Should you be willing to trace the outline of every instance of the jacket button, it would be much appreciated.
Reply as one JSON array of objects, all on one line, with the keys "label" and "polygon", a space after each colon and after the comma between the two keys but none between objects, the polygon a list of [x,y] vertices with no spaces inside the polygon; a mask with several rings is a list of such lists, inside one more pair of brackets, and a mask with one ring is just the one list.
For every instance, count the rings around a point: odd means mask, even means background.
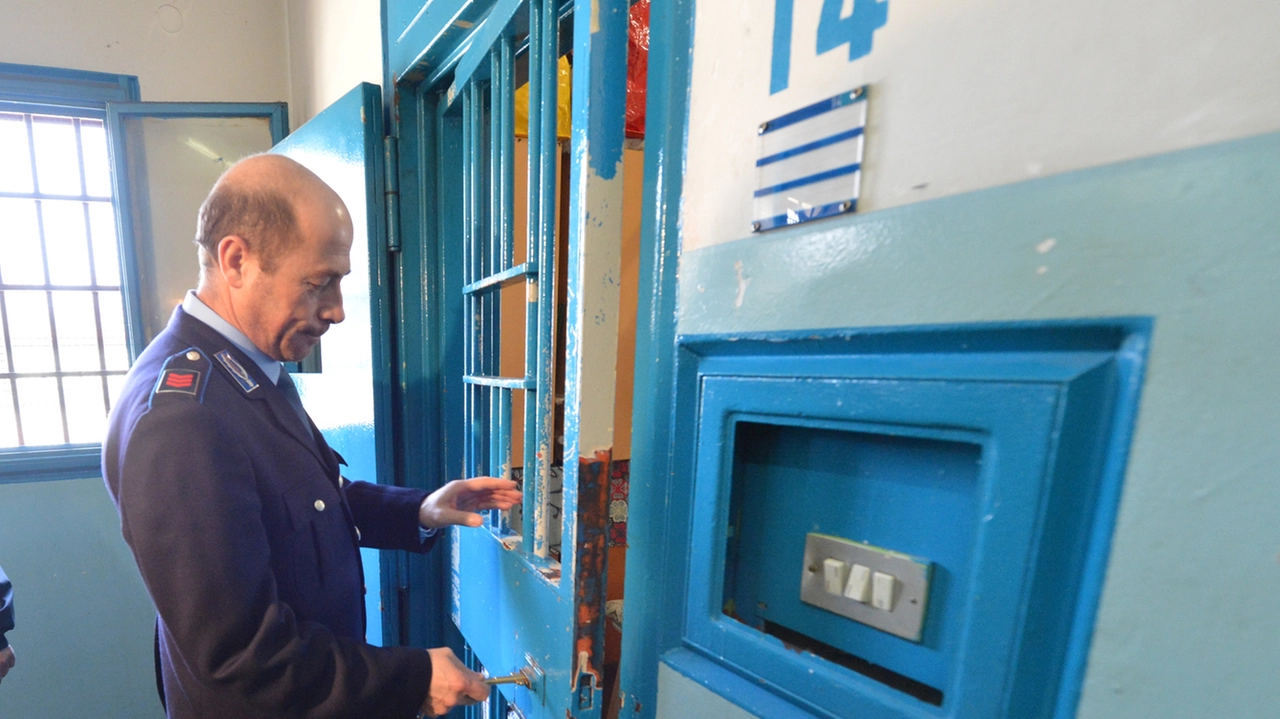
[{"label": "jacket button", "polygon": [[186,358],[190,361],[195,361],[200,359],[200,354],[193,350],[186,353]]},{"label": "jacket button", "polygon": [[317,499],[314,504],[315,509],[319,512],[323,512],[326,506],[323,500]]}]

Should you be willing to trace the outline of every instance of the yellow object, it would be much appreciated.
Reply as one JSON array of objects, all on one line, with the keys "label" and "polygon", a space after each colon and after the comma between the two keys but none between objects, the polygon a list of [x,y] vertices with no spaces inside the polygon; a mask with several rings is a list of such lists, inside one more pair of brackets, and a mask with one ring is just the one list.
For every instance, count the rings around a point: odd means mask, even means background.
[{"label": "yellow object", "polygon": [[[571,108],[572,68],[567,57],[561,57],[558,62],[557,79],[557,135],[564,140],[570,137],[572,117]],[[516,136],[527,138],[529,121],[529,83],[525,83],[515,91],[515,114],[514,123]]]}]

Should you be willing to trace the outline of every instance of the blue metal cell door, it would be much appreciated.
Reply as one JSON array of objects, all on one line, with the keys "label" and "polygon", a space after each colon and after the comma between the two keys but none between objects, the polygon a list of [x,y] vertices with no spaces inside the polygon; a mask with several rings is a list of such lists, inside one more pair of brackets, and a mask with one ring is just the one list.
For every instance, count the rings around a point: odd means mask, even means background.
[{"label": "blue metal cell door", "polygon": [[[457,129],[462,161],[456,174],[442,173],[442,184],[456,179],[462,202],[439,210],[459,223],[460,237],[442,236],[441,246],[462,245],[453,271],[461,271],[458,332],[463,346],[462,417],[444,416],[445,423],[460,420],[465,473],[520,479],[525,504],[506,513],[493,512],[483,528],[454,530],[451,561],[452,616],[477,664],[493,675],[529,669],[532,686],[506,686],[499,701],[525,717],[598,717],[602,710],[606,531],[617,337],[627,2],[621,1],[562,4],[552,0],[498,1],[469,37],[448,87],[437,94],[440,121]],[[572,60],[572,131],[563,139],[566,74]],[[572,27],[572,48],[560,37]]]},{"label": "blue metal cell door", "polygon": [[[294,375],[305,406],[330,445],[348,462],[342,473],[349,478],[368,481],[390,481],[389,443],[388,395],[376,396],[377,388],[389,394],[389,383],[382,379],[390,371],[379,317],[386,305],[385,213],[384,209],[381,89],[365,82],[344,95],[270,150],[290,157],[314,172],[340,195],[351,216],[354,233],[351,254],[351,273],[341,282],[346,320],[331,327],[321,340],[322,361],[316,371]],[[367,638],[371,643],[382,644],[383,634],[378,551],[362,549],[366,591]]]}]

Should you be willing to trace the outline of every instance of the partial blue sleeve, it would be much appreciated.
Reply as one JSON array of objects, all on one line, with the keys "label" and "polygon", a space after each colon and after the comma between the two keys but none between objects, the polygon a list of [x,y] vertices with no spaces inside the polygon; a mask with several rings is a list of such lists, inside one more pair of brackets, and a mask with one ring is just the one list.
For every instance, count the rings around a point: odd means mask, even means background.
[{"label": "partial blue sleeve", "polygon": [[4,634],[15,627],[14,618],[12,584],[0,567],[0,650],[7,648],[9,644]]}]

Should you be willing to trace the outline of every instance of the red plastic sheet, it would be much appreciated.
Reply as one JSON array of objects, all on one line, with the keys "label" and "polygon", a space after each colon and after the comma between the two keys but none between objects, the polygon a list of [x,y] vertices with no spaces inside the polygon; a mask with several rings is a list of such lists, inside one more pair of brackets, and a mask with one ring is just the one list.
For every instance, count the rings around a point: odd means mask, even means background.
[{"label": "red plastic sheet", "polygon": [[639,0],[630,7],[629,18],[629,35],[625,129],[625,135],[630,138],[643,138],[645,130],[645,113],[647,78],[647,66],[650,38],[649,20],[650,0]]}]

